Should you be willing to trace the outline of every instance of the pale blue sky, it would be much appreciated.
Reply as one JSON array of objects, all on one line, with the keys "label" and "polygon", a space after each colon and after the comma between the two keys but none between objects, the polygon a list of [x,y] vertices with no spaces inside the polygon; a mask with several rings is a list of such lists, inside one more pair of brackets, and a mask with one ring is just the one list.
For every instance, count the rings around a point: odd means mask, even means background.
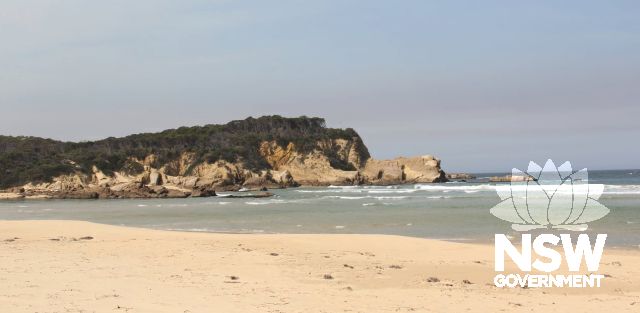
[{"label": "pale blue sky", "polygon": [[0,134],[41,136],[67,140],[86,140],[166,129],[186,125],[199,125],[268,114],[324,116],[330,126],[356,128],[376,158],[410,155],[433,154],[443,159],[445,171],[508,171],[513,167],[526,167],[530,159],[542,164],[548,158],[571,161],[576,168],[640,168],[640,123],[640,1],[623,1],[239,1],[141,0],[87,1],[3,0],[0,5]]}]

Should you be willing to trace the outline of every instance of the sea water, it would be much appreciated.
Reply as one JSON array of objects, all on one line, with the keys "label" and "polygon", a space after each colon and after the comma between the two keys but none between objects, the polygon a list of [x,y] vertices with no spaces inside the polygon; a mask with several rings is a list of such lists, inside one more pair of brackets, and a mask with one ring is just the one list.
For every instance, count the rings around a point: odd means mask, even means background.
[{"label": "sea water", "polygon": [[[478,174],[479,180],[436,184],[416,184],[392,186],[339,186],[304,188],[275,189],[270,191],[276,195],[271,198],[226,198],[223,192],[220,197],[204,198],[165,199],[87,200],[34,200],[0,201],[0,220],[58,219],[81,220],[99,223],[169,230],[241,233],[295,233],[388,234],[458,241],[491,242],[495,233],[516,234],[511,228],[509,223],[498,219],[489,213],[489,209],[501,201],[495,191],[496,183],[489,183],[486,177],[505,174]],[[607,246],[640,248],[640,170],[617,170],[613,171],[589,171],[589,183],[604,184],[605,188],[599,201],[610,209],[611,213],[600,220],[589,223],[588,233],[608,233]]]}]

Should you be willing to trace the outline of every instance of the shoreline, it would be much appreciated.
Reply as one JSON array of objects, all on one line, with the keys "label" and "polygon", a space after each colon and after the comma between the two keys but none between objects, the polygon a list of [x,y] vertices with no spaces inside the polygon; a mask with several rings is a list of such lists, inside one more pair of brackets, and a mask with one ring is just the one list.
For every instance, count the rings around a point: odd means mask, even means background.
[{"label": "shoreline", "polygon": [[535,308],[557,313],[571,310],[596,312],[610,310],[618,312],[633,311],[640,303],[640,282],[632,279],[640,274],[640,252],[606,249],[599,272],[607,275],[601,288],[520,288],[506,289],[493,286],[493,249],[491,245],[459,243],[392,235],[321,234],[232,234],[153,230],[76,221],[53,220],[5,221],[0,222],[0,266],[3,270],[1,297],[10,312],[70,311],[195,312],[217,310],[223,312],[334,312],[343,311],[366,312],[428,312],[457,311],[493,312],[501,310],[528,312]]},{"label": "shoreline", "polygon": [[[294,236],[298,235],[305,236],[385,236],[412,239],[421,239],[438,242],[482,246],[493,249],[493,238],[489,239],[467,238],[440,238],[378,233],[325,233],[319,232],[315,233],[311,232],[307,233],[269,232],[249,232],[227,231],[203,230],[178,229],[166,228],[158,228],[117,224],[111,224],[78,219],[13,219],[15,220],[0,219],[0,225],[4,222],[75,222],[86,223],[111,227],[119,227],[127,229],[131,229],[178,233],[195,234],[229,235],[248,236],[280,236]],[[605,249],[610,250],[640,254],[640,246],[630,245],[612,245],[608,244]],[[129,199],[93,199],[96,200],[131,200]],[[68,200],[66,199],[45,199],[48,200]],[[517,242],[513,242],[516,246],[520,246]]]}]

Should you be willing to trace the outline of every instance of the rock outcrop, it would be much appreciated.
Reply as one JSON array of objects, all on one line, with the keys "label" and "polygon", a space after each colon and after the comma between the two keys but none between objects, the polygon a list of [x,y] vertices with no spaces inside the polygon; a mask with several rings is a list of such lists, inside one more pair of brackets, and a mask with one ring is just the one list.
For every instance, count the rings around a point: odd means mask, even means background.
[{"label": "rock outcrop", "polygon": [[466,181],[476,179],[476,176],[466,173],[447,173],[446,176],[447,180],[462,181]]},{"label": "rock outcrop", "polygon": [[[440,169],[440,160],[430,155],[410,158],[401,157],[390,160],[376,160],[361,154],[356,142],[343,140],[318,142],[318,148],[307,154],[298,154],[292,143],[285,148],[281,147],[274,142],[263,142],[260,149],[261,153],[270,164],[275,171],[286,171],[298,184],[311,186],[320,185],[399,184],[410,183],[429,183],[446,181],[445,173]],[[337,156],[337,160],[332,161],[342,163],[346,169],[335,168],[329,156]]]},{"label": "rock outcrop", "polygon": [[489,182],[523,182],[536,180],[531,176],[518,176],[506,175],[504,176],[494,176],[489,178]]},{"label": "rock outcrop", "polygon": [[363,162],[363,156],[358,151],[355,141],[339,140],[324,140],[317,143],[316,148],[307,153],[299,153],[293,143],[289,143],[287,147],[281,147],[275,142],[263,142],[260,147],[260,153],[265,158],[281,181],[283,173],[287,178],[283,180],[294,185],[300,184],[310,186],[340,184],[356,184],[361,183],[358,170]]},{"label": "rock outcrop", "polygon": [[430,155],[426,155],[421,157],[406,158],[402,157],[390,160],[369,160],[364,167],[363,172],[364,179],[367,183],[384,185],[391,184],[420,183],[424,183],[443,182],[447,180],[445,174],[440,167],[440,160]]},{"label": "rock outcrop", "polygon": [[[281,147],[274,142],[266,141],[260,145],[260,152],[269,163],[271,169],[256,171],[248,170],[244,164],[223,161],[195,164],[195,160],[188,153],[182,156],[176,161],[159,168],[150,167],[154,156],[149,156],[142,161],[131,159],[144,168],[143,172],[135,175],[118,172],[108,175],[94,166],[92,175],[78,173],[54,177],[51,182],[36,184],[29,183],[19,188],[12,189],[13,198],[41,196],[56,198],[90,199],[105,198],[171,198],[216,196],[216,191],[238,190],[241,188],[264,189],[282,188],[300,186],[353,185],[370,184],[381,185],[415,183],[429,183],[446,181],[446,177],[440,166],[440,160],[430,155],[410,158],[401,157],[389,160],[364,159],[350,141],[329,142],[323,141],[318,143],[317,148],[307,153],[299,153],[291,143],[286,147]],[[335,168],[336,161],[349,169]]]},{"label": "rock outcrop", "polygon": [[[60,162],[62,174],[43,181],[32,181],[7,190],[6,197],[35,197],[74,198],[88,199],[103,198],[170,198],[215,196],[216,192],[242,189],[257,190],[301,186],[425,183],[446,181],[446,176],[440,166],[440,160],[430,155],[410,158],[401,157],[390,160],[376,160],[371,158],[365,145],[354,130],[325,129],[323,120],[314,118],[284,119],[277,116],[233,122],[223,126],[212,126],[144,135],[135,138],[109,139],[91,144],[112,154],[123,146],[134,152],[122,159],[123,153],[97,158],[86,154],[95,152],[74,152],[69,156],[81,156],[83,161],[49,158],[46,162]],[[213,145],[209,152],[207,142],[224,142],[223,146],[234,147],[230,150],[225,150]],[[29,158],[43,162],[44,157],[33,151],[39,151],[36,146],[30,153]],[[11,174],[12,179],[21,179],[21,175],[8,168],[4,172]],[[222,139],[208,139],[202,135],[213,136],[222,131]],[[14,140],[4,145],[14,149],[20,142]],[[189,142],[198,142],[199,150],[190,148]],[[77,147],[69,144],[66,149],[55,152],[59,154]],[[149,145],[156,142],[165,146],[162,150]],[[35,171],[30,164],[18,163],[22,167]],[[44,141],[54,149],[57,142]],[[93,146],[82,143],[83,150]],[[142,156],[139,151],[151,151]],[[238,142],[227,142],[233,139]],[[139,146],[147,147],[141,150]]]}]

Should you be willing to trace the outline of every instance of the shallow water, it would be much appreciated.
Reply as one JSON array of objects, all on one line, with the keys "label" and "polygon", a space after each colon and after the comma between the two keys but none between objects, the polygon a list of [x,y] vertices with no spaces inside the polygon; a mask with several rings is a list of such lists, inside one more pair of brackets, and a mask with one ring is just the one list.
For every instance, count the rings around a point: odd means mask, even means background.
[{"label": "shallow water", "polygon": [[[295,188],[272,191],[276,196],[268,199],[237,199],[220,197],[206,198],[130,200],[25,200],[0,202],[0,219],[17,220],[40,219],[60,219],[81,220],[109,224],[174,230],[245,233],[362,233],[391,234],[461,241],[491,242],[495,233],[517,234],[510,229],[510,223],[499,220],[489,213],[489,209],[500,201],[495,191],[495,185],[481,179],[476,182],[387,186]],[[590,171],[589,183],[605,184],[605,190],[599,201],[611,210],[610,214],[600,220],[589,223],[588,233],[608,233],[607,246],[640,247],[640,170],[621,171]],[[480,177],[498,175],[481,173]]]}]

